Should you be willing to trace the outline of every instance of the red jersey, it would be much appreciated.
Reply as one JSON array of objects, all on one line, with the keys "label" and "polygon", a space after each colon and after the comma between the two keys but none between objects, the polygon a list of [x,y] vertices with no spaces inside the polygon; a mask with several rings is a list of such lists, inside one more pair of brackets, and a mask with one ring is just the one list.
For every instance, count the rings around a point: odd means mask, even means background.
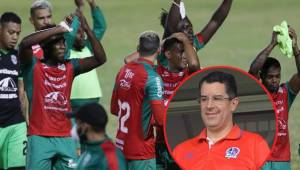
[{"label": "red jersey", "polygon": [[185,70],[180,72],[174,73],[176,72],[171,72],[163,66],[162,65],[158,65],[156,69],[156,71],[160,76],[161,77],[163,82],[164,88],[163,96],[165,101],[165,106],[167,106],[168,101],[170,97],[174,92],[175,88],[180,84],[183,79],[189,75],[188,70],[189,69],[183,69]]},{"label": "red jersey", "polygon": [[291,105],[296,95],[290,90],[292,89],[288,89],[288,84],[287,83],[281,85],[278,90],[276,94],[272,94],[273,102],[274,102],[276,107],[277,127],[277,132],[276,137],[277,139],[275,145],[272,147],[270,156],[269,156],[268,160],[273,161],[290,161],[290,144],[289,140],[288,123],[288,116],[289,108]]},{"label": "red jersey", "polygon": [[256,170],[261,167],[268,156],[270,151],[268,145],[264,139],[257,134],[241,130],[236,124],[231,130],[228,135],[224,138],[215,143],[208,138],[206,133],[206,129],[202,130],[199,136],[184,142],[175,147],[173,155],[178,164],[184,169],[191,170],[217,170],[221,169],[240,170]]},{"label": "red jersey", "polygon": [[27,94],[29,99],[30,107],[30,121],[28,133],[30,135],[49,136],[53,137],[54,136],[61,137],[70,136],[71,124],[70,120],[65,116],[65,112],[71,111],[70,102],[70,94],[73,80],[75,75],[79,74],[79,60],[75,59],[71,60],[59,65],[55,66],[48,66],[37,59],[33,58],[30,66],[26,66],[23,70],[24,80]]},{"label": "red jersey", "polygon": [[33,45],[32,48],[33,56],[34,56],[39,59],[42,59],[44,55],[43,52],[43,50],[39,44],[35,44],[37,45]]},{"label": "red jersey", "polygon": [[111,113],[117,115],[119,120],[119,125],[116,138],[116,146],[122,150],[126,159],[133,160],[151,159],[155,157],[155,142],[153,124],[154,121],[150,106],[150,103],[157,102],[161,103],[162,99],[162,81],[158,74],[155,71],[153,67],[153,63],[141,58],[140,58],[135,62],[131,62],[122,67],[117,75],[111,101]]}]

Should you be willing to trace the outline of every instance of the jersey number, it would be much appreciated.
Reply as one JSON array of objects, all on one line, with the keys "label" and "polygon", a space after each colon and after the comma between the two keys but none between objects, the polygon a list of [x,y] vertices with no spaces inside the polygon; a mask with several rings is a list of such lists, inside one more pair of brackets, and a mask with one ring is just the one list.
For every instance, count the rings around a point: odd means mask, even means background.
[{"label": "jersey number", "polygon": [[[122,101],[118,100],[119,110],[118,114],[118,118],[120,121],[119,126],[119,130],[124,133],[128,133],[128,129],[125,125],[125,123],[128,119],[130,115],[130,107],[129,103],[125,101],[126,102],[120,102]],[[123,110],[126,111],[125,115],[122,116],[122,112]]]}]

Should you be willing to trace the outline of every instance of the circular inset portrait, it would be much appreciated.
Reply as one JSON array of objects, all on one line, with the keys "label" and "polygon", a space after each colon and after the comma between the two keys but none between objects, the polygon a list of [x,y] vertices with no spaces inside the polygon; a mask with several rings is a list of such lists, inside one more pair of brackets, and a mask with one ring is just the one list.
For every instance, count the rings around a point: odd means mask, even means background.
[{"label": "circular inset portrait", "polygon": [[165,136],[169,150],[174,159],[181,168],[190,170],[195,169],[215,170],[216,169],[258,169],[264,166],[269,166],[266,161],[273,143],[276,130],[275,123],[275,115],[274,108],[271,97],[265,88],[253,77],[246,72],[234,67],[220,66],[215,67],[209,67],[195,73],[178,87],[170,101],[167,112],[166,117]]}]

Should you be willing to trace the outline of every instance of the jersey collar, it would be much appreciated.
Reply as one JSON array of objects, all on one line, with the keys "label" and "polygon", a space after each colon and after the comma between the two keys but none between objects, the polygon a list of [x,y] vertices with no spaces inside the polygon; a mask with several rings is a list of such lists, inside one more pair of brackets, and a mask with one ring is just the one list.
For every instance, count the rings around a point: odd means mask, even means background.
[{"label": "jersey collar", "polygon": [[[235,140],[240,139],[242,135],[242,131],[239,127],[239,126],[235,124],[232,128],[228,135],[224,138],[219,141],[224,140]],[[201,131],[200,135],[198,136],[199,142],[203,141],[207,141],[207,130],[205,127],[205,129]]]},{"label": "jersey collar", "polygon": [[142,57],[139,57],[137,61],[142,62],[147,62],[145,63],[152,65],[150,66],[154,66],[154,63]]}]

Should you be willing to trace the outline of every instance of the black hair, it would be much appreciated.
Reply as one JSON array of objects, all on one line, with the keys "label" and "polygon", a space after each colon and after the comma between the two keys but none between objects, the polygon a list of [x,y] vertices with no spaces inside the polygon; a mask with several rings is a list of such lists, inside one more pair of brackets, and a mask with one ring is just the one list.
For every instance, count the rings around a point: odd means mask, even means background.
[{"label": "black hair", "polygon": [[164,42],[163,44],[162,51],[163,52],[172,50],[177,43],[181,43],[181,41],[180,41],[176,38],[167,38]]},{"label": "black hair", "polygon": [[140,37],[139,38],[138,52],[139,52],[141,56],[149,56],[154,54],[159,49],[160,45],[160,41],[159,37],[156,32],[151,31],[147,31],[143,33],[142,33]]},{"label": "black hair", "polygon": [[92,129],[97,132],[105,132],[105,130],[108,120],[107,114],[104,108],[100,104],[96,103],[89,103],[79,108],[76,114],[76,119],[78,119],[90,125],[91,125]]},{"label": "black hair", "polygon": [[262,68],[261,71],[261,78],[265,76],[268,72],[269,68],[272,67],[281,69],[281,67],[280,62],[276,59],[272,57],[268,57],[264,63]]},{"label": "black hair", "polygon": [[233,98],[237,97],[237,86],[236,81],[233,75],[231,75],[231,74],[219,71],[213,71],[202,78],[199,82],[198,88],[201,89],[203,83],[205,82],[211,84],[209,83],[214,83],[216,82],[221,83],[225,85],[226,93],[228,94],[229,98],[233,99]]},{"label": "black hair", "polygon": [[6,12],[2,14],[0,20],[1,25],[3,25],[5,23],[11,22],[15,23],[20,24],[22,23],[21,19],[16,13],[12,12]]}]

